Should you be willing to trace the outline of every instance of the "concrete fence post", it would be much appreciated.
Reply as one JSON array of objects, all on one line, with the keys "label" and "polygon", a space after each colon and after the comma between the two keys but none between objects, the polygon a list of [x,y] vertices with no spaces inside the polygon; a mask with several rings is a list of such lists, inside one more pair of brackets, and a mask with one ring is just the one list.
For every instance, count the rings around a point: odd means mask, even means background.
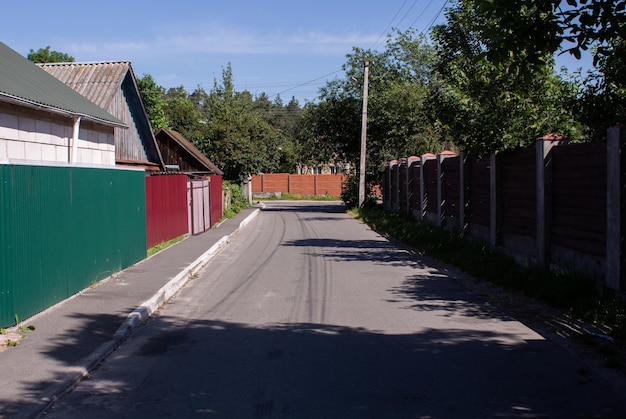
[{"label": "concrete fence post", "polygon": [[606,286],[615,290],[620,290],[621,280],[621,269],[623,257],[622,250],[622,237],[623,223],[621,223],[621,214],[624,207],[623,202],[624,198],[621,193],[622,185],[624,180],[622,174],[623,169],[622,154],[622,146],[626,139],[626,125],[612,127],[607,130],[607,210],[606,218],[607,220],[606,233]]},{"label": "concrete fence post", "polygon": [[495,246],[497,242],[497,195],[497,185],[496,156],[496,152],[491,152],[489,156],[490,162],[490,189],[489,193],[490,201],[490,214],[489,237],[489,243],[491,246]]},{"label": "concrete fence post", "polygon": [[550,151],[554,146],[567,143],[568,139],[562,135],[554,134],[549,134],[545,136],[537,138],[536,143],[536,257],[539,263],[546,263],[549,259],[550,225],[550,215],[552,211],[551,207],[552,161],[550,157]]}]

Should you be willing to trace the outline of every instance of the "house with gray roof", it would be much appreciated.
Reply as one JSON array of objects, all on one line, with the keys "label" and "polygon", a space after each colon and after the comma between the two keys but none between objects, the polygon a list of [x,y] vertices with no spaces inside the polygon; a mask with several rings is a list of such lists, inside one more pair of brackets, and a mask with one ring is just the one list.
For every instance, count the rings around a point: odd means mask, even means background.
[{"label": "house with gray roof", "polygon": [[9,163],[25,161],[48,164],[75,164],[95,166],[114,166],[116,162],[114,134],[118,131],[128,130],[127,124],[92,102],[40,68],[0,41],[0,162]]},{"label": "house with gray roof", "polygon": [[135,76],[130,62],[124,61],[114,62],[80,63],[49,63],[39,65],[42,69],[105,110],[127,125],[129,129],[115,128],[115,161],[118,166],[126,166],[139,167],[149,170],[156,171],[163,169],[163,163],[157,143],[140,95]]}]

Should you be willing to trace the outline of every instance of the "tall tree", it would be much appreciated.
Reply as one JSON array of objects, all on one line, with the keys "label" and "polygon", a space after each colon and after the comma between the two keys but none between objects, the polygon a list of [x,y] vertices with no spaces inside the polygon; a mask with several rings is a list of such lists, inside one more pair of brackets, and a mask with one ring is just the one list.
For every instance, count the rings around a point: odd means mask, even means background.
[{"label": "tall tree", "polygon": [[439,132],[422,111],[429,86],[434,76],[434,49],[426,43],[425,38],[410,30],[405,32],[398,32],[388,39],[384,50],[380,52],[355,48],[347,57],[345,79],[332,80],[320,90],[319,103],[305,107],[305,115],[302,121],[300,140],[303,147],[302,155],[312,161],[333,158],[346,161],[355,166],[359,159],[364,68],[364,60],[368,60],[370,64],[368,119],[367,161],[366,167],[368,178],[375,181],[380,179],[384,162],[391,159],[440,150],[441,144]]},{"label": "tall tree", "polygon": [[253,112],[253,98],[249,92],[235,92],[232,69],[229,64],[222,72],[222,80],[214,82],[214,87],[205,100],[202,109],[203,126],[203,136],[195,141],[197,146],[211,158],[213,162],[223,169],[227,179],[241,181],[251,174],[276,171],[279,166],[281,155],[282,138],[280,133],[275,129],[257,113]]},{"label": "tall tree", "polygon": [[46,63],[69,62],[74,62],[75,58],[67,54],[52,50],[50,46],[45,47],[47,48],[41,48],[36,51],[30,49],[27,59],[35,63]]},{"label": "tall tree", "polygon": [[165,92],[164,88],[158,86],[150,74],[144,74],[142,77],[137,79],[138,88],[147,114],[152,127],[155,131],[161,128],[170,128],[170,124],[167,116],[165,112],[165,107],[164,98]]},{"label": "tall tree", "polygon": [[482,14],[473,0],[460,0],[453,8],[447,9],[447,23],[436,27],[433,32],[438,54],[437,70],[440,76],[440,82],[430,87],[429,108],[434,121],[463,149],[480,153],[529,145],[540,135],[556,132],[573,137],[579,136],[571,109],[571,105],[577,89],[563,80],[554,73],[552,55],[547,53],[539,57],[537,65],[524,67],[529,58],[523,51],[492,61],[488,58],[492,47],[489,31],[500,24],[498,20]]},{"label": "tall tree", "polygon": [[610,42],[608,48],[613,53],[600,56],[597,65],[597,74],[589,74],[584,81],[582,92],[577,104],[577,108],[579,116],[589,129],[589,135],[592,140],[599,140],[605,138],[607,128],[617,124],[626,122],[626,41],[622,39]]},{"label": "tall tree", "polygon": [[538,62],[559,50],[568,52],[577,57],[581,57],[581,50],[587,50],[594,46],[598,47],[599,56],[605,56],[611,52],[607,45],[614,40],[623,39],[626,34],[626,0],[473,0],[476,14],[492,23],[482,28],[484,32],[484,37],[489,40],[488,54],[498,61],[512,55],[521,55],[528,58],[529,62]]}]

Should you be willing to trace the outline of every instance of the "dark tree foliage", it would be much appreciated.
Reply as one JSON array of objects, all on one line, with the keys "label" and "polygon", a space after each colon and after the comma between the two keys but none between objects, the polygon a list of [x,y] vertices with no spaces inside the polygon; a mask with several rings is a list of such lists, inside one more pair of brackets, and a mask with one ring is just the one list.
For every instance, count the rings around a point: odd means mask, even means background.
[{"label": "dark tree foliage", "polygon": [[497,61],[512,55],[522,55],[532,62],[537,62],[559,50],[570,53],[580,58],[582,50],[587,50],[594,46],[598,47],[599,56],[604,56],[610,53],[608,46],[613,40],[623,39],[626,34],[626,0],[473,0],[476,12],[480,15],[489,19],[495,23],[484,28],[484,37],[489,40],[487,47],[487,54]]},{"label": "dark tree foliage", "polygon": [[234,86],[232,71],[230,65],[223,70],[221,81],[215,80],[213,88],[208,92],[199,86],[190,94],[181,86],[165,90],[157,85],[149,74],[138,80],[138,84],[150,121],[154,128],[167,127],[179,132],[196,146],[219,167],[224,171],[226,179],[239,182],[245,179],[251,174],[276,171],[295,172],[299,151],[295,145],[293,138],[299,116],[302,111],[294,98],[285,107],[279,97],[272,101],[265,94],[255,98],[247,91],[237,92]]}]

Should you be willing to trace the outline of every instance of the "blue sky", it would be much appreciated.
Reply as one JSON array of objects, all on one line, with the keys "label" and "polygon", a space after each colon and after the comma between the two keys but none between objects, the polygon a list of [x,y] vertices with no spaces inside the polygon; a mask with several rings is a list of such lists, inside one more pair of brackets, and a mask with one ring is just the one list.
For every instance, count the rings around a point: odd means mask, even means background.
[{"label": "blue sky", "polygon": [[[130,60],[137,77],[150,73],[157,83],[165,88],[183,86],[190,92],[198,86],[210,91],[215,79],[221,80],[222,68],[231,63],[236,90],[247,90],[256,95],[264,92],[271,96],[279,94],[286,104],[293,95],[302,104],[317,97],[318,90],[327,80],[343,76],[341,69],[353,47],[383,49],[386,34],[393,28],[405,30],[412,26],[420,31],[427,31],[431,24],[444,22],[444,0],[311,0],[307,1],[287,0],[180,0],[176,1],[112,0],[106,2],[23,0],[3,3],[3,23],[0,27],[0,40],[24,56],[30,51],[49,46],[54,50],[70,54],[79,62]],[[580,62],[565,57],[558,62],[572,68],[581,66]]]}]

